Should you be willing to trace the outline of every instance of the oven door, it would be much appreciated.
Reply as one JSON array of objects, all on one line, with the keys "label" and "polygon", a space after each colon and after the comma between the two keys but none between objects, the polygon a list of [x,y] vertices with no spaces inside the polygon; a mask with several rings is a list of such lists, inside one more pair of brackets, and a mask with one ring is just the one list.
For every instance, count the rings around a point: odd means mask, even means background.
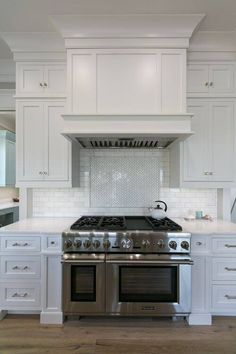
[{"label": "oven door", "polygon": [[151,314],[155,315],[188,314],[191,310],[191,266],[192,262],[190,257],[182,255],[180,256],[158,255],[138,255],[108,255],[106,261],[106,310],[108,313],[138,315]]},{"label": "oven door", "polygon": [[101,313],[105,312],[105,255],[87,254],[88,255],[73,254],[64,254],[62,259],[63,267],[63,312],[66,314],[82,314]]}]

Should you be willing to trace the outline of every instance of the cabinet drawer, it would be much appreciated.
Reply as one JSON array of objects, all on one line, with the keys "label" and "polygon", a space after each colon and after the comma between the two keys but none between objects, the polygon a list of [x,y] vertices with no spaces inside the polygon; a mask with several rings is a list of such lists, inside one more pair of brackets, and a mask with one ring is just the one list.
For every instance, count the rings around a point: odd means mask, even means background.
[{"label": "cabinet drawer", "polygon": [[227,254],[236,255],[236,236],[232,237],[222,237],[214,238],[212,240],[212,249],[213,253],[217,253],[221,255],[222,253]]},{"label": "cabinet drawer", "polygon": [[12,278],[23,278],[27,279],[28,278],[39,278],[41,273],[40,270],[40,257],[38,256],[31,257],[27,256],[2,256],[1,259],[1,267],[0,272],[2,277],[5,278],[11,279]]},{"label": "cabinet drawer", "polygon": [[27,237],[22,237],[16,236],[18,237],[10,236],[6,236],[1,238],[1,251],[7,251],[19,253],[20,252],[40,252],[40,237],[31,237],[25,236]]},{"label": "cabinet drawer", "polygon": [[62,237],[58,236],[49,235],[44,237],[42,243],[43,241],[43,251],[61,251],[61,238]]},{"label": "cabinet drawer", "polygon": [[191,252],[196,253],[204,253],[208,251],[208,239],[206,235],[195,236],[193,235],[191,239]]},{"label": "cabinet drawer", "polygon": [[23,308],[28,310],[38,308],[40,308],[40,283],[19,283],[0,283],[0,300],[1,308],[6,309],[17,309],[21,310]]},{"label": "cabinet drawer", "polygon": [[231,311],[235,312],[236,310],[236,285],[213,285],[212,290],[212,307],[213,311],[222,311],[222,312],[226,311]]},{"label": "cabinet drawer", "polygon": [[236,259],[234,258],[214,258],[216,259],[212,259],[212,279],[215,280],[229,280],[236,281]]}]

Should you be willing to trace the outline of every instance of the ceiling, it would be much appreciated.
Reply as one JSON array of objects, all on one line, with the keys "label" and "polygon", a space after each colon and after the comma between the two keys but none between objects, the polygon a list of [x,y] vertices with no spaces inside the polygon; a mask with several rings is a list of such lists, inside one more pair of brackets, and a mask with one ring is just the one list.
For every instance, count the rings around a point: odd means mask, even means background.
[{"label": "ceiling", "polygon": [[[177,13],[181,14],[188,13],[205,13],[206,17],[202,22],[199,29],[203,31],[233,31],[236,27],[236,0],[0,0],[0,32],[56,32],[55,28],[50,20],[50,15],[75,14],[149,14],[157,13],[170,14]],[[5,44],[0,41],[0,58],[5,58],[11,56],[10,52]]]}]

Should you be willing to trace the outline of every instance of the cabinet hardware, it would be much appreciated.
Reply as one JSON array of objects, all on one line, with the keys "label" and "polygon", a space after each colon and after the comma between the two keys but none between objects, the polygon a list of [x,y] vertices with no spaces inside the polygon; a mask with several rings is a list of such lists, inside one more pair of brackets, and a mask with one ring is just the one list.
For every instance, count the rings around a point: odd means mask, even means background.
[{"label": "cabinet hardware", "polygon": [[208,86],[210,84],[207,82],[206,81],[205,86]]},{"label": "cabinet hardware", "polygon": [[236,245],[226,244],[225,243],[225,247],[230,248],[236,248]]},{"label": "cabinet hardware", "polygon": [[11,296],[14,297],[24,298],[28,296],[28,293],[21,294],[17,293],[15,293]]},{"label": "cabinet hardware", "polygon": [[213,172],[209,172],[209,175],[213,175]]},{"label": "cabinet hardware", "polygon": [[41,86],[39,87],[43,87],[43,83],[38,84]]},{"label": "cabinet hardware", "polygon": [[210,172],[205,171],[204,174],[205,175],[210,175]]},{"label": "cabinet hardware", "polygon": [[17,242],[11,245],[15,247],[16,246],[20,247],[24,247],[29,246],[29,243],[28,243],[21,244]]},{"label": "cabinet hardware", "polygon": [[45,175],[49,174],[45,171],[42,173]]},{"label": "cabinet hardware", "polygon": [[236,271],[236,268],[233,268],[225,267],[225,270],[230,271]]},{"label": "cabinet hardware", "polygon": [[210,84],[211,88],[213,86],[213,82],[210,82],[209,86]]},{"label": "cabinet hardware", "polygon": [[22,267],[16,266],[15,266],[11,269],[16,270],[26,270],[30,268],[27,266]]},{"label": "cabinet hardware", "polygon": [[226,298],[229,299],[236,299],[236,296],[225,295]]},{"label": "cabinet hardware", "polygon": [[200,246],[201,244],[202,246],[202,242],[198,241],[197,243],[196,241],[196,245]]},{"label": "cabinet hardware", "polygon": [[39,175],[42,175],[44,173],[41,171],[39,171]]},{"label": "cabinet hardware", "polygon": [[44,83],[44,87],[47,87],[47,83]]},{"label": "cabinet hardware", "polygon": [[55,241],[51,241],[50,243],[51,245],[55,245]]}]

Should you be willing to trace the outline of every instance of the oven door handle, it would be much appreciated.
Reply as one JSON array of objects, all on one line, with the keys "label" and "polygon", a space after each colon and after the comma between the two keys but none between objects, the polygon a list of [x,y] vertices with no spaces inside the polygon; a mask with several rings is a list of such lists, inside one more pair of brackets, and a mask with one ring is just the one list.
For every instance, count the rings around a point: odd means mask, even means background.
[{"label": "oven door handle", "polygon": [[76,264],[74,263],[79,264],[98,264],[105,263],[105,261],[103,260],[90,260],[92,259],[88,260],[90,259],[84,260],[86,259],[82,260],[74,260],[70,259],[68,260],[61,260],[62,265],[63,264],[67,263],[65,264],[73,264],[71,263]]},{"label": "oven door handle", "polygon": [[146,260],[115,260],[109,259],[111,260],[106,260],[106,263],[109,264],[125,264],[130,265],[135,264],[146,265],[144,264],[166,265],[170,266],[181,265],[193,265],[194,262],[192,260],[188,260],[184,261],[183,260],[177,261],[178,260],[172,261],[168,261]]}]

